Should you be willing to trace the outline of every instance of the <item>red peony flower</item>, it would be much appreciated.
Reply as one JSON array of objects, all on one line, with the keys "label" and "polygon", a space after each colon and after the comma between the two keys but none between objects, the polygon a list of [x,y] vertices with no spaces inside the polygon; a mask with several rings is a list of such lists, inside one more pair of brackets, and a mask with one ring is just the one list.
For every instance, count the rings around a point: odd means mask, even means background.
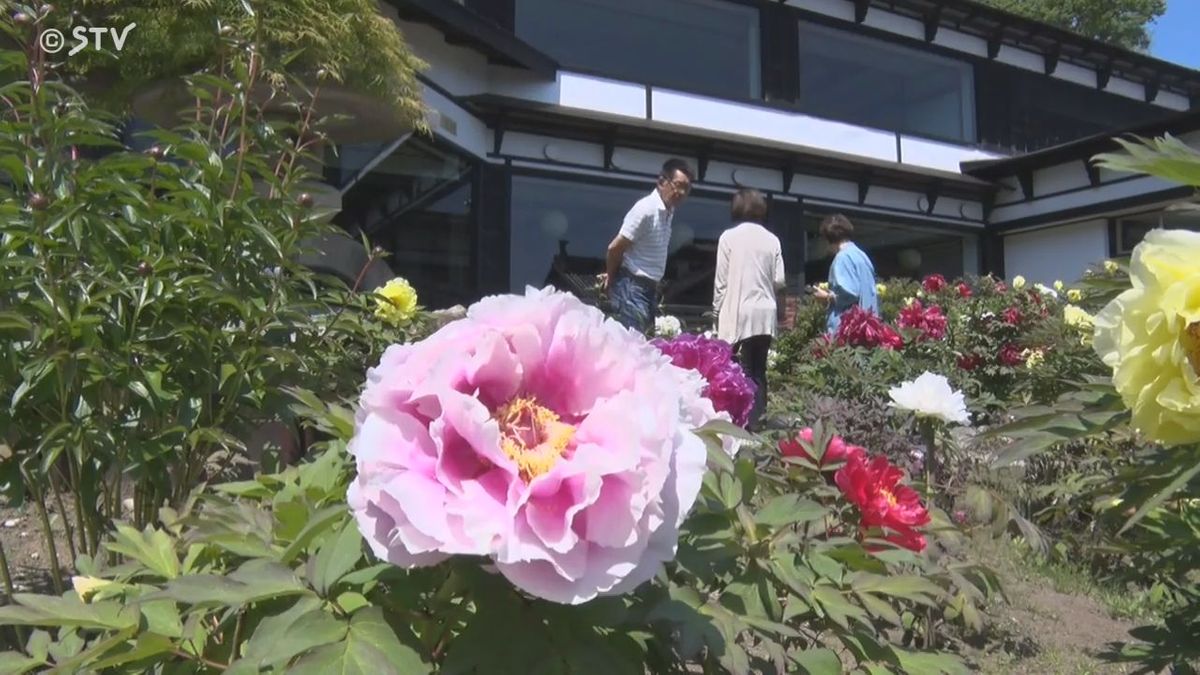
[{"label": "red peony flower", "polygon": [[1020,311],[1016,306],[1005,309],[1002,313],[1003,322],[1015,326],[1021,322],[1022,316]]},{"label": "red peony flower", "polygon": [[983,364],[983,357],[976,354],[963,354],[958,357],[957,364],[960,369],[970,372],[975,370]]},{"label": "red peony flower", "polygon": [[919,300],[914,300],[911,304],[902,309],[899,313],[897,319],[897,325],[903,329],[911,329],[920,331],[920,339],[933,340],[940,340],[945,336],[947,328],[947,319],[938,306],[924,307]]},{"label": "red peony flower", "polygon": [[1020,365],[1023,361],[1020,349],[1012,343],[1008,343],[1002,347],[998,355],[998,359],[1001,364],[1009,367]]},{"label": "red peony flower", "polygon": [[845,442],[841,437],[834,435],[829,442],[819,463],[804,447],[800,442],[801,440],[812,446],[815,434],[811,428],[805,428],[798,433],[796,438],[782,439],[779,444],[780,453],[785,457],[792,457],[805,458],[822,467],[845,461],[856,456],[865,456],[865,449]]},{"label": "red peony flower", "polygon": [[947,283],[945,278],[939,274],[934,274],[926,277],[923,282],[923,287],[926,292],[931,293],[938,293],[946,287]]},{"label": "red peony flower", "polygon": [[886,349],[898,350],[903,347],[903,339],[896,331],[885,323],[873,313],[854,306],[842,315],[835,340],[838,345],[849,346],[882,347]]},{"label": "red peony flower", "polygon": [[958,292],[961,298],[970,298],[973,294],[971,289],[965,282],[960,282],[957,287]]},{"label": "red peony flower", "polygon": [[925,540],[916,529],[930,523],[931,519],[917,492],[900,482],[904,475],[902,470],[891,464],[886,457],[876,456],[868,461],[864,455],[852,456],[846,465],[835,474],[835,482],[849,501],[855,504],[862,514],[861,525],[864,529],[875,527],[883,529],[885,538],[902,547],[919,552],[925,548]]}]

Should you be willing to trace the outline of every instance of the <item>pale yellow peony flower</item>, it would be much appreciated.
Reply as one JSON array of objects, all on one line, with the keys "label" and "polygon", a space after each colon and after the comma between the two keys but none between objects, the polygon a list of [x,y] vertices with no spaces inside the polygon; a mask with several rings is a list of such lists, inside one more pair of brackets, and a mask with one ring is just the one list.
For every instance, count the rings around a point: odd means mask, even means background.
[{"label": "pale yellow peony flower", "polygon": [[1019,275],[1013,278],[1012,285],[1013,290],[1022,290],[1026,285],[1026,280],[1023,276]]},{"label": "pale yellow peony flower", "polygon": [[876,285],[877,294],[882,297],[886,295],[888,289],[885,284],[880,283]]},{"label": "pale yellow peony flower", "polygon": [[916,300],[916,298],[909,296],[911,297],[906,297],[904,300],[904,305],[905,307],[909,307],[913,305],[913,304]]},{"label": "pale yellow peony flower", "polygon": [[1200,233],[1178,230],[1154,230],[1135,248],[1130,266],[1132,286],[1105,307],[1095,318],[1095,351],[1113,371],[1113,383],[1133,413],[1132,424],[1149,437],[1166,445],[1175,445],[1200,441],[1200,264]]},{"label": "pale yellow peony flower", "polygon": [[72,576],[72,583],[73,588],[82,601],[87,603],[93,595],[108,587],[115,586],[115,582],[108,580],[85,576]]},{"label": "pale yellow peony flower", "polygon": [[1044,362],[1045,355],[1043,350],[1039,349],[1031,350],[1026,348],[1021,355],[1025,357],[1025,364],[1028,369],[1033,369],[1040,365]]},{"label": "pale yellow peony flower", "polygon": [[1075,289],[1071,289],[1067,291],[1067,297],[1070,302],[1078,302],[1082,300],[1082,291]]},{"label": "pale yellow peony flower", "polygon": [[394,326],[399,327],[407,323],[416,315],[418,308],[418,297],[416,292],[406,279],[398,277],[390,281],[381,288],[375,291],[376,309],[374,315],[378,318]]},{"label": "pale yellow peony flower", "polygon": [[817,289],[824,291],[828,291],[829,289],[829,283],[827,282],[821,282],[816,285]]},{"label": "pale yellow peony flower", "polygon": [[1094,317],[1080,307],[1073,305],[1065,305],[1063,312],[1064,322],[1071,326],[1077,327],[1083,329],[1092,330],[1094,323]]},{"label": "pale yellow peony flower", "polygon": [[1104,270],[1109,274],[1114,274],[1119,271],[1119,267],[1118,263],[1112,260],[1108,260],[1104,262]]},{"label": "pale yellow peony flower", "polygon": [[1056,280],[1053,284],[1054,290],[1061,293],[1064,290],[1065,286],[1064,282],[1060,280]]}]

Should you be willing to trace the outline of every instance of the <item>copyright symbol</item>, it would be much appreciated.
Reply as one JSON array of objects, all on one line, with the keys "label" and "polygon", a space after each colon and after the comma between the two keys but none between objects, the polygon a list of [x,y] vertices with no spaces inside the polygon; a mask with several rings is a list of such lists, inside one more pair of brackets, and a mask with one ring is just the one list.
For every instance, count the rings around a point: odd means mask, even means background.
[{"label": "copyright symbol", "polygon": [[47,53],[54,54],[60,51],[64,45],[64,37],[60,30],[54,29],[47,29],[42,32],[39,37],[39,42],[42,49]]}]

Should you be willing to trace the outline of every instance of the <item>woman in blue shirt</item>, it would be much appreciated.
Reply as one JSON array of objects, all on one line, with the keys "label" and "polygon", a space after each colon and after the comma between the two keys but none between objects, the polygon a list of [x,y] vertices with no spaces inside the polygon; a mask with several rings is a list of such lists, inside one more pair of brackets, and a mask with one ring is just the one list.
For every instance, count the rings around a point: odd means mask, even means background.
[{"label": "woman in blue shirt", "polygon": [[867,254],[850,240],[854,229],[851,222],[844,215],[836,214],[825,218],[820,227],[820,233],[835,252],[829,276],[829,289],[816,291],[816,298],[829,303],[829,314],[827,320],[827,332],[830,336],[836,333],[842,316],[846,311],[855,306],[879,316],[879,309],[874,266]]}]

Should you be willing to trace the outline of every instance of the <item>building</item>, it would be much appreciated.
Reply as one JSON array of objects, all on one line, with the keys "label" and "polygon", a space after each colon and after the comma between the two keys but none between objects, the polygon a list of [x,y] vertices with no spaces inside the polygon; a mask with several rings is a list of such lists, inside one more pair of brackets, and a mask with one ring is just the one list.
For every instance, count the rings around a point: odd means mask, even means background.
[{"label": "building", "polygon": [[1081,37],[966,0],[390,0],[382,5],[429,67],[422,76],[434,134],[340,147],[325,177],[343,196],[337,223],[392,250],[391,267],[414,283],[427,306],[439,307],[594,273],[627,208],[650,188],[663,159],[682,156],[699,169],[694,194],[676,216],[664,301],[674,311],[699,313],[710,305],[717,237],[729,225],[728,196],[740,186],[758,187],[772,198],[771,225],[784,245],[791,284],[823,280],[830,260],[815,230],[821,217],[834,211],[850,215],[881,276],[994,273],[1043,281],[1078,278],[1088,264],[1126,252],[1150,226],[1197,226],[1196,217],[1167,209],[1191,193],[1153,179],[1115,175],[1087,163],[1117,132],[1174,133],[1200,145],[1200,73]]}]

